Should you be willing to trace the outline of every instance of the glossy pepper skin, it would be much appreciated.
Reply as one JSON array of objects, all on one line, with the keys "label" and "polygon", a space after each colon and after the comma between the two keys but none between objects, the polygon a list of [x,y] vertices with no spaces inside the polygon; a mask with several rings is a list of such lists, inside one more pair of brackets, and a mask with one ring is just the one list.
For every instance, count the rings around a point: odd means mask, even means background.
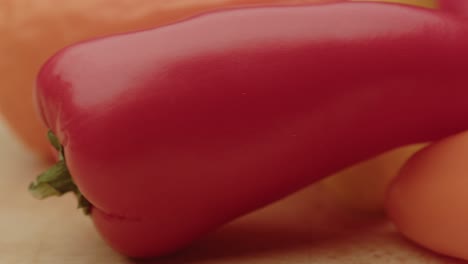
[{"label": "glossy pepper skin", "polygon": [[[31,92],[35,76],[42,63],[55,52],[65,46],[84,39],[163,25],[206,11],[241,6],[272,4],[299,4],[321,2],[332,2],[336,0],[164,0],[89,0],[71,1],[49,0],[2,0],[0,4],[0,80],[0,115],[4,115],[10,126],[25,143],[40,156],[51,160],[52,156],[45,135],[46,129],[41,123],[34,110]],[[350,169],[333,177],[329,187],[345,205],[364,211],[383,212],[384,189],[389,179],[393,177],[392,171],[397,170],[408,154],[415,151],[405,148],[388,154]],[[375,0],[398,2],[432,8],[438,7],[437,0]],[[363,191],[358,182],[370,183],[373,187],[371,192],[369,187]]]},{"label": "glossy pepper skin", "polygon": [[[49,0],[2,0],[0,4],[0,67],[1,76],[0,83],[0,113],[23,142],[42,157],[50,157],[50,151],[47,140],[43,137],[45,130],[34,111],[33,101],[31,97],[31,89],[37,72],[45,60],[60,49],[75,42],[89,38],[155,27],[180,20],[202,12],[233,7],[258,5],[263,4],[299,4],[321,2],[334,2],[343,0],[173,0],[169,1],[159,0],[91,0],[71,1]],[[432,7],[437,0],[375,0],[379,1],[387,1],[408,2],[419,6]]]},{"label": "glossy pepper skin", "polygon": [[42,118],[61,143],[69,170],[77,186],[92,205],[91,216],[99,232],[114,249],[131,257],[155,257],[180,249],[206,233],[233,219],[284,197],[340,169],[394,148],[413,143],[432,141],[468,129],[468,24],[465,18],[440,12],[405,6],[379,3],[340,3],[297,7],[265,7],[215,12],[164,27],[88,41],[64,49],[48,61],[38,76],[36,98]]},{"label": "glossy pepper skin", "polygon": [[468,2],[463,0],[440,0],[440,2],[438,5],[440,10],[443,10],[450,13],[457,14],[461,16],[468,17]]},{"label": "glossy pepper skin", "polygon": [[46,132],[34,110],[33,99],[31,95],[35,77],[44,61],[60,49],[81,40],[91,38],[150,28],[174,22],[206,11],[241,6],[249,6],[261,4],[310,3],[329,0],[169,0],[88,0],[72,1],[50,0],[1,0],[0,8],[0,113],[23,142],[34,151],[44,157],[50,157],[50,150],[45,136]]}]

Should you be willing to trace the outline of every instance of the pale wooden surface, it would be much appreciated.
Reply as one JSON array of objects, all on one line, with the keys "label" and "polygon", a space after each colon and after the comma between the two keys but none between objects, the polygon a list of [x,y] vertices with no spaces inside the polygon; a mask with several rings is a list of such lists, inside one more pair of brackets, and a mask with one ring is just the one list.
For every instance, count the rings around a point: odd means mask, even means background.
[{"label": "pale wooden surface", "polygon": [[387,221],[380,217],[361,216],[338,207],[319,184],[293,196],[275,205],[238,220],[201,240],[176,255],[153,261],[140,262],[122,257],[109,249],[96,233],[90,220],[75,209],[75,200],[70,196],[39,201],[34,200],[26,190],[28,184],[43,167],[26,151],[18,144],[0,121],[0,264],[7,264],[104,263],[130,264],[135,263],[244,263],[260,264],[267,263],[281,264],[324,263],[328,264],[343,263],[349,264],[426,263],[436,264],[465,263],[460,261],[441,257],[420,248],[401,238]]}]

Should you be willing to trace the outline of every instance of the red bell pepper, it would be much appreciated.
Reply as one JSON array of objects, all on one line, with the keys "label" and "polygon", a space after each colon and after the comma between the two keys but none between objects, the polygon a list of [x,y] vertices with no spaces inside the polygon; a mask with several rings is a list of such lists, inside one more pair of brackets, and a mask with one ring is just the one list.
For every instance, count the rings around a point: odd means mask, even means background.
[{"label": "red bell pepper", "polygon": [[51,133],[52,140],[64,157],[52,170],[42,175],[30,190],[40,197],[72,191],[79,196],[81,203],[90,213],[98,230],[113,248],[126,255],[136,257],[158,256],[180,249],[206,233],[233,219],[277,200],[345,167],[391,149],[408,144],[435,140],[468,129],[468,24],[464,18],[439,11],[382,3],[352,2],[346,3],[292,7],[261,7],[215,12],[155,29],[91,40],[66,48],[50,59],[38,76],[36,94],[39,111]]},{"label": "red bell pepper", "polygon": [[437,9],[447,12],[460,15],[467,17],[468,15],[468,1],[464,0],[439,0],[439,8]]}]

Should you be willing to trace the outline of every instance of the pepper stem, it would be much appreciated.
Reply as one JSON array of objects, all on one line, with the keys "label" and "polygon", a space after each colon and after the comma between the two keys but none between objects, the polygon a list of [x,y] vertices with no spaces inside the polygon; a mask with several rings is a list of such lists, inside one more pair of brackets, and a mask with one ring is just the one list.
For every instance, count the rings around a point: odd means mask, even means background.
[{"label": "pepper stem", "polygon": [[44,199],[51,196],[61,196],[66,193],[73,192],[78,200],[78,208],[81,208],[86,215],[90,214],[91,203],[83,196],[74,182],[67,167],[62,146],[56,136],[49,130],[48,137],[50,142],[59,152],[59,161],[42,174],[37,177],[35,182],[32,182],[29,186],[29,191],[36,199]]}]

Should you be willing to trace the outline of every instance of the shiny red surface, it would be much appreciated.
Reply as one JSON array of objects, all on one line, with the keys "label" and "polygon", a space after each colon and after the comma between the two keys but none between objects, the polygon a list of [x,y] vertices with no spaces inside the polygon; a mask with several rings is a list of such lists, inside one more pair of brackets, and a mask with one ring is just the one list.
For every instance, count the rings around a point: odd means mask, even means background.
[{"label": "shiny red surface", "polygon": [[407,144],[435,140],[468,128],[468,25],[462,17],[429,10],[399,5],[354,2],[300,7],[267,7],[217,12],[161,28],[89,41],[72,46],[59,53],[46,64],[39,75],[36,96],[39,108],[46,123],[60,138],[72,176],[83,193],[94,205],[93,220],[104,238],[117,250],[127,255],[142,257],[157,256],[179,249],[205,233],[239,216],[277,200],[342,168],[393,148]]},{"label": "shiny red surface", "polygon": [[439,0],[439,7],[438,9],[443,11],[452,13],[467,17],[468,19],[468,1],[464,0]]}]

